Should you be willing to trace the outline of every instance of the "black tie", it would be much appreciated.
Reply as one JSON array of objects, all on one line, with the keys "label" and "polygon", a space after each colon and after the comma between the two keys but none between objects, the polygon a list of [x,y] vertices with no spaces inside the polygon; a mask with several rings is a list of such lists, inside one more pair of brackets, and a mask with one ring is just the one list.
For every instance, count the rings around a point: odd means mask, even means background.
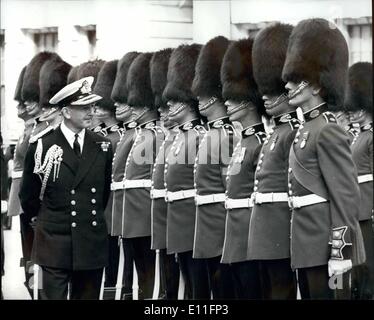
[{"label": "black tie", "polygon": [[80,145],[78,141],[78,134],[75,134],[75,139],[73,144],[73,148],[74,152],[78,158],[79,157],[81,156],[81,152]]}]

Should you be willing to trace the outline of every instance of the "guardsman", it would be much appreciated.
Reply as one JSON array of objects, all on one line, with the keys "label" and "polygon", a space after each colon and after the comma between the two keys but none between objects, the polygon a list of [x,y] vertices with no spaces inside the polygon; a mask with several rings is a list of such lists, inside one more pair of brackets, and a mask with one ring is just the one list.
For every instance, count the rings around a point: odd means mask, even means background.
[{"label": "guardsman", "polygon": [[210,295],[208,275],[204,261],[200,259],[192,259],[195,222],[195,213],[196,207],[194,201],[195,194],[193,165],[200,140],[205,132],[204,128],[201,124],[200,116],[198,110],[198,101],[191,91],[191,87],[195,74],[195,67],[201,47],[199,44],[181,45],[174,50],[170,58],[167,77],[167,85],[162,95],[169,105],[169,120],[178,123],[178,132],[166,157],[165,172],[165,184],[167,207],[166,242],[167,254],[172,258],[177,257],[185,286],[184,297],[188,299],[209,299]]},{"label": "guardsman", "polygon": [[[93,92],[103,98],[97,102],[95,106],[95,116],[98,121],[103,123],[104,127],[100,131],[96,132],[110,140],[114,153],[123,132],[122,124],[115,118],[115,107],[114,102],[111,98],[111,95],[117,72],[117,66],[118,60],[113,60],[111,61],[105,62],[98,73],[96,83],[93,89]],[[119,247],[118,236],[111,236],[112,212],[113,195],[111,192],[105,212],[108,231],[109,253],[109,264],[105,269],[105,278],[103,300],[113,300],[115,296],[115,292],[114,288],[116,285],[119,260]]]},{"label": "guardsman", "polygon": [[[121,237],[122,233],[123,202],[124,200],[124,188],[123,181],[127,158],[133,144],[136,124],[133,120],[131,107],[127,105],[128,92],[126,83],[128,71],[134,59],[138,56],[139,52],[129,52],[118,61],[116,77],[111,95],[111,99],[113,100],[116,107],[116,119],[123,122],[123,128],[124,132],[118,144],[113,158],[112,173],[111,190],[113,202],[112,205],[111,232],[111,236]],[[120,245],[120,253],[117,283],[117,288],[116,299],[124,298],[126,300],[132,299],[133,269],[133,258],[131,249],[126,239],[122,238]],[[123,295],[120,289],[123,285]]]},{"label": "guardsman", "polygon": [[20,193],[21,204],[29,220],[37,216],[32,256],[32,261],[41,267],[40,277],[42,281],[40,292],[41,299],[67,299],[70,284],[70,299],[98,299],[103,269],[107,265],[108,257],[107,231],[104,213],[104,209],[109,196],[112,153],[110,141],[88,130],[93,112],[93,104],[102,98],[91,93],[92,77],[87,77],[67,85],[57,93],[49,102],[60,107],[64,120],[58,128],[41,138],[36,143],[30,144],[25,161],[25,166]]},{"label": "guardsman", "polygon": [[166,236],[167,204],[165,201],[166,190],[164,184],[165,157],[177,132],[173,127],[177,124],[170,120],[168,116],[169,108],[162,96],[164,90],[167,82],[168,65],[172,49],[168,48],[154,53],[150,63],[150,72],[152,91],[155,98],[154,103],[160,114],[160,120],[165,132],[165,138],[160,148],[153,167],[151,193],[152,203],[152,210],[151,214],[152,220],[151,249],[156,251],[155,287],[154,292],[154,298],[159,298],[169,300],[176,300],[178,297],[179,273],[179,267],[174,256],[166,254]]},{"label": "guardsman", "polygon": [[[29,143],[30,136],[34,125],[34,121],[33,117],[29,116],[21,96],[21,92],[24,74],[26,69],[26,65],[20,73],[15,92],[14,99],[18,102],[17,109],[17,116],[24,121],[24,130],[17,143],[14,153],[13,169],[11,175],[12,181],[9,195],[7,216],[16,216],[21,214],[20,219],[21,240],[22,250],[21,266],[24,266],[25,272],[25,286],[32,297],[32,291],[30,290],[29,283],[30,273],[27,272],[28,268],[25,263],[30,260],[31,248],[33,236],[31,227],[27,224],[22,224],[23,218],[22,213],[23,213],[18,196],[22,175],[23,174],[24,160]],[[25,231],[25,228],[30,231],[30,232]]]},{"label": "guardsman", "polygon": [[196,191],[195,201],[196,205],[196,215],[193,254],[194,259],[204,259],[208,270],[209,278],[213,299],[235,298],[232,270],[229,265],[220,263],[221,259],[224,239],[226,214],[225,203],[225,197],[227,168],[229,164],[234,146],[237,141],[236,133],[227,115],[227,111],[222,98],[220,71],[222,60],[229,43],[225,37],[219,36],[208,41],[201,50],[195,69],[196,73],[192,86],[192,91],[199,101],[199,112],[208,119],[208,128],[201,141],[195,163],[195,173],[194,180]]},{"label": "guardsman", "polygon": [[[99,72],[103,66],[105,62],[104,60],[98,59],[94,59],[96,60],[91,60],[83,63],[78,66],[78,70],[76,72],[76,76],[75,80],[78,80],[82,78],[90,76],[94,77],[94,81],[92,85],[92,89],[93,88],[95,87]],[[105,124],[99,120],[97,118],[95,114],[94,114],[92,122],[90,129],[97,133],[101,131],[105,126]]]},{"label": "guardsman", "polygon": [[265,113],[264,105],[253,76],[252,54],[253,40],[248,38],[231,43],[227,50],[223,59],[221,71],[222,95],[226,105],[230,121],[239,121],[242,128],[240,141],[236,144],[228,170],[228,175],[226,179],[226,195],[225,206],[227,211],[225,229],[225,237],[221,262],[230,264],[233,272],[235,289],[239,299],[260,299],[260,285],[257,261],[247,261],[247,250],[250,214],[253,206],[251,195],[253,190],[254,174],[259,153],[266,134],[261,118]]},{"label": "guardsman", "polygon": [[123,181],[125,190],[124,203],[122,236],[127,239],[133,254],[135,264],[138,277],[139,295],[139,299],[144,299],[151,298],[154,285],[155,257],[155,252],[151,248],[151,202],[150,191],[153,165],[159,148],[164,138],[164,133],[162,129],[155,124],[158,118],[157,110],[154,105],[154,98],[151,87],[150,78],[150,61],[152,57],[152,53],[141,53],[133,61],[128,72],[127,79],[128,98],[127,102],[133,109],[134,120],[138,123],[134,142],[127,158]]},{"label": "guardsman", "polygon": [[290,265],[290,225],[291,213],[288,206],[288,194],[287,175],[289,150],[300,123],[296,115],[296,106],[289,105],[287,95],[281,75],[286,55],[288,41],[292,30],[292,25],[276,24],[260,31],[255,37],[252,54],[253,60],[254,76],[264,101],[267,114],[273,118],[276,127],[271,129],[265,140],[259,156],[255,173],[253,192],[254,204],[250,221],[248,244],[248,259],[257,260],[259,264],[263,299],[296,299],[296,280],[295,275]]},{"label": "guardsman", "polygon": [[304,117],[304,123],[300,126],[290,149],[288,182],[289,204],[292,210],[291,225],[291,267],[297,270],[298,282],[302,299],[333,299],[335,294],[349,299],[350,291],[346,272],[356,265],[364,263],[365,257],[361,232],[358,220],[360,197],[356,168],[352,159],[348,136],[336,122],[335,116],[329,110],[330,106],[334,111],[343,106],[345,84],[348,66],[348,48],[345,38],[335,25],[323,19],[309,19],[301,21],[293,30],[289,42],[282,77],[287,84],[289,105],[301,107]]},{"label": "guardsman", "polygon": [[361,199],[359,210],[359,219],[365,247],[366,257],[366,263],[353,269],[352,274],[354,278],[352,282],[353,298],[358,299],[374,299],[374,242],[373,215],[373,115],[372,117],[373,107],[372,74],[372,64],[368,62],[360,62],[350,66],[348,74],[348,84],[345,104],[350,113],[350,120],[354,123],[358,123],[360,127],[360,134],[354,138],[351,147],[353,160],[357,168]]}]

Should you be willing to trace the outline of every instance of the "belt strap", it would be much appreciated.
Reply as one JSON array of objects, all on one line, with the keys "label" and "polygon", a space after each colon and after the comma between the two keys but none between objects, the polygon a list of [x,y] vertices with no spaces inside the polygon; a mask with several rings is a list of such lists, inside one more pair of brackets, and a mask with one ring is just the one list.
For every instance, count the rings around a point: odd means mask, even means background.
[{"label": "belt strap", "polygon": [[166,194],[166,189],[151,189],[150,193],[151,199],[165,198]]},{"label": "belt strap", "polygon": [[366,175],[362,175],[358,176],[358,182],[359,184],[371,181],[373,181],[373,174],[364,174]]},{"label": "belt strap", "polygon": [[311,205],[326,202],[328,201],[324,198],[318,195],[314,194],[309,194],[311,195],[299,196],[293,196],[289,197],[288,203],[290,208],[293,209],[299,208]]},{"label": "belt strap", "polygon": [[248,198],[236,199],[227,198],[225,201],[225,208],[228,209],[246,208],[250,208],[253,207],[253,200],[252,198]]},{"label": "belt strap", "polygon": [[192,198],[196,196],[196,190],[194,189],[189,189],[185,190],[182,190],[173,192],[167,191],[166,198],[165,198],[167,202],[171,202],[180,200],[188,198]]},{"label": "belt strap", "polygon": [[23,172],[24,171],[12,171],[11,176],[11,178],[15,179],[18,178],[22,178]]},{"label": "belt strap", "polygon": [[254,203],[257,204],[267,203],[280,202],[286,202],[288,201],[288,197],[287,193],[283,192],[277,193],[263,193],[255,192],[253,198],[254,196]]},{"label": "belt strap", "polygon": [[213,203],[224,202],[226,198],[225,193],[216,193],[218,194],[202,195],[196,195],[195,197],[195,201],[196,205],[201,205]]},{"label": "belt strap", "polygon": [[139,179],[137,180],[125,180],[124,183],[124,189],[142,188],[150,188],[151,186],[151,180],[149,179]]},{"label": "belt strap", "polygon": [[110,186],[112,192],[113,191],[123,189],[124,189],[124,182],[122,181],[118,182],[112,182]]}]

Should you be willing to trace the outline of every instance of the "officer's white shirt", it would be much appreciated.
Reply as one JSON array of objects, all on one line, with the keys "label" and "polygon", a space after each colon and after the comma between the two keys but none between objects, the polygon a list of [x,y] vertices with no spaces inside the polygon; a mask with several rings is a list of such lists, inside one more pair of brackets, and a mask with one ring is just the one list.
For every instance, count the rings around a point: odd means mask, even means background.
[{"label": "officer's white shirt", "polygon": [[[72,149],[74,149],[73,146],[75,138],[75,133],[65,125],[64,121],[63,120],[60,127],[62,132]],[[82,129],[78,134],[78,141],[80,145],[81,152],[82,154],[83,149],[85,134],[85,129]]]}]

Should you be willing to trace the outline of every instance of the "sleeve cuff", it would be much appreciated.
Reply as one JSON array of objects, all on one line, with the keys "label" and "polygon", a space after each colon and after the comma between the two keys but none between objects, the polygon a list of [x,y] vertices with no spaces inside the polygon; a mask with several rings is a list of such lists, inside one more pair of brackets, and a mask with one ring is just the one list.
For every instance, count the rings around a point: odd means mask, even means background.
[{"label": "sleeve cuff", "polygon": [[332,231],[332,239],[329,243],[331,246],[331,256],[330,258],[334,260],[341,260],[350,259],[352,254],[352,243],[348,242],[347,243],[346,236],[345,238],[348,228],[347,226],[341,226],[343,227],[333,228]]}]

